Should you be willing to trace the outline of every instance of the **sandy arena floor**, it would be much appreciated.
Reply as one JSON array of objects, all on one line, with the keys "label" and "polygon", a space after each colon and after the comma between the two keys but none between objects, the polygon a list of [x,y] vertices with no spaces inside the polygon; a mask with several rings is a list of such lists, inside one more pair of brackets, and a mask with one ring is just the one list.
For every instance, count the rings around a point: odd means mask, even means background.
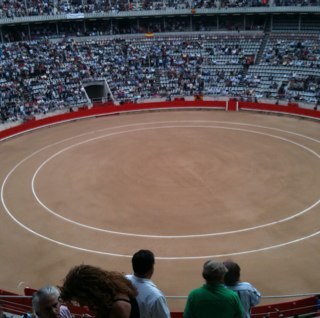
[{"label": "sandy arena floor", "polygon": [[[139,248],[153,249],[157,257],[154,280],[167,296],[186,296],[191,289],[202,284],[201,267],[208,258],[233,259],[242,266],[242,279],[252,282],[264,295],[281,295],[320,292],[319,250],[320,244],[320,123],[300,119],[241,112],[229,113],[222,111],[171,111],[145,113],[88,119],[43,129],[0,143],[0,164],[1,196],[0,215],[1,287],[15,292],[26,286],[37,288],[49,283],[59,284],[71,266],[81,263],[93,264],[107,269],[131,272],[130,256]],[[169,300],[171,310],[183,310],[184,300]]]}]

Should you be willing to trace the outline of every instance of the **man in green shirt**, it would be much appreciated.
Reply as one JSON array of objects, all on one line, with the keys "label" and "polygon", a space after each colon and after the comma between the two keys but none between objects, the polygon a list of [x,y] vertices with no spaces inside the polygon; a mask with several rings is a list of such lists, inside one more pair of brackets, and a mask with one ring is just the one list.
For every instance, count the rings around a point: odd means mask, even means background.
[{"label": "man in green shirt", "polygon": [[224,276],[227,270],[223,263],[217,262],[213,260],[208,260],[203,266],[203,270],[202,275],[206,282],[202,287],[192,290],[189,295],[187,301],[184,312],[184,318],[243,318],[243,309],[238,295],[234,292],[224,287]]}]

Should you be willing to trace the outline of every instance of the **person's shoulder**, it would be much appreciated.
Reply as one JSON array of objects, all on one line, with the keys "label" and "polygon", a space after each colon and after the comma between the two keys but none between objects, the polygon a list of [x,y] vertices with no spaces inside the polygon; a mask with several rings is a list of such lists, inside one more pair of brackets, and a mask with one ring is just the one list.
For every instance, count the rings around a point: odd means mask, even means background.
[{"label": "person's shoulder", "polygon": [[143,284],[143,280],[142,279],[138,277],[133,274],[128,274],[124,276],[137,288],[141,288],[141,284]]},{"label": "person's shoulder", "polygon": [[238,288],[241,289],[252,290],[256,288],[251,284],[252,283],[247,282],[239,282],[238,284]]},{"label": "person's shoulder", "polygon": [[145,291],[148,291],[151,295],[152,293],[153,297],[158,298],[165,297],[163,293],[152,280],[145,280],[143,286]]},{"label": "person's shoulder", "polygon": [[223,296],[224,294],[224,297],[229,298],[238,298],[238,294],[236,289],[235,289],[233,285],[232,288],[228,286],[223,285],[223,286],[220,291]]},{"label": "person's shoulder", "polygon": [[241,286],[245,286],[243,287],[248,286],[252,286],[252,284],[248,282],[239,282],[238,285]]},{"label": "person's shoulder", "polygon": [[234,295],[238,296],[237,291],[236,289],[230,288],[225,287],[224,293],[227,295],[231,296],[232,297],[236,296]]},{"label": "person's shoulder", "polygon": [[193,296],[201,294],[208,292],[207,291],[205,287],[206,286],[200,286],[200,287],[192,289],[189,293],[189,296]]},{"label": "person's shoulder", "polygon": [[112,305],[110,313],[110,317],[115,317],[113,318],[122,317],[120,318],[126,317],[130,317],[131,305],[129,298],[127,300],[127,297],[122,298],[122,296],[119,296],[119,298],[116,298],[112,304]]},{"label": "person's shoulder", "polygon": [[241,291],[241,290],[245,290],[253,288],[253,285],[247,282],[238,282],[237,284],[233,285],[227,285],[226,287],[232,290]]},{"label": "person's shoulder", "polygon": [[126,278],[130,280],[131,280],[135,277],[134,276],[133,274],[126,274],[125,277]]}]

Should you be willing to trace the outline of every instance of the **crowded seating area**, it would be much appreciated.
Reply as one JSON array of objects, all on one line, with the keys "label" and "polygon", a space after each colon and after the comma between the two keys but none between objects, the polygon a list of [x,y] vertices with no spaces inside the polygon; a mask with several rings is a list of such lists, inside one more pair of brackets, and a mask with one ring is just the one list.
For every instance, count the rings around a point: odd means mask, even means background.
[{"label": "crowded seating area", "polygon": [[59,45],[43,40],[39,41],[26,43],[13,43],[9,45],[2,45],[1,50],[1,56],[2,54],[0,82],[1,96],[0,104],[2,121],[13,121],[28,118],[37,114],[43,114],[75,105],[87,104],[88,102],[83,92],[83,88],[81,82],[81,65],[74,62],[75,54],[69,56],[64,50],[64,44],[60,43]]},{"label": "crowded seating area", "polygon": [[28,16],[51,15],[87,13],[96,13],[113,12],[130,11],[153,10],[197,9],[226,8],[264,7],[265,6],[319,6],[319,2],[315,0],[277,0],[273,1],[265,0],[205,0],[176,0],[150,1],[146,0],[142,1],[128,1],[120,0],[114,1],[101,0],[97,1],[87,0],[73,0],[75,1],[61,0],[56,1],[50,0],[0,0],[0,18],[8,18]]},{"label": "crowded seating area", "polygon": [[66,37],[62,40],[56,41],[46,39],[2,44],[0,49],[2,58],[0,62],[1,118],[2,122],[12,122],[58,110],[68,110],[73,107],[79,107],[91,104],[83,84],[99,80],[105,81],[109,95],[115,103],[138,102],[151,98],[161,98],[168,101],[175,96],[193,96],[197,94],[214,97],[233,97],[247,101],[268,98],[305,103],[317,104],[320,98],[320,52],[317,44],[318,36],[311,34],[290,35],[283,33],[266,34],[261,31],[250,32],[186,33],[149,37],[144,36],[91,38],[75,39]]},{"label": "crowded seating area", "polygon": [[[155,10],[183,10],[212,9],[297,6],[302,7],[320,6],[319,0],[211,0],[205,1],[167,0],[161,1],[69,0],[0,0],[0,34],[1,38],[0,57],[0,119],[2,123],[23,121],[38,115],[44,116],[57,111],[65,112],[79,107],[92,105],[96,100],[89,98],[86,87],[97,80],[104,85],[108,101],[118,104],[129,102],[141,102],[151,98],[170,100],[178,96],[191,97],[198,94],[210,98],[236,98],[243,101],[257,101],[265,98],[277,102],[281,101],[307,103],[316,108],[320,100],[320,55],[318,47],[320,26],[317,14],[269,15],[240,14],[236,15],[223,15],[194,14],[190,16],[181,13],[159,16],[155,15]],[[103,13],[112,13],[127,12],[121,19],[114,17],[103,18]],[[142,19],[136,13],[143,10],[150,10]],[[24,17],[31,17],[25,25],[20,23]],[[84,14],[91,14],[90,19]],[[57,19],[49,20],[55,15]]]},{"label": "crowded seating area", "polygon": [[285,98],[291,101],[311,103],[317,103],[320,97],[319,84],[320,76],[320,52],[318,46],[318,35],[302,33],[298,34],[292,34],[279,33],[275,34],[270,34],[260,62],[249,68],[248,74],[259,78],[259,85],[255,86],[258,96],[269,95],[266,97],[281,98]]}]

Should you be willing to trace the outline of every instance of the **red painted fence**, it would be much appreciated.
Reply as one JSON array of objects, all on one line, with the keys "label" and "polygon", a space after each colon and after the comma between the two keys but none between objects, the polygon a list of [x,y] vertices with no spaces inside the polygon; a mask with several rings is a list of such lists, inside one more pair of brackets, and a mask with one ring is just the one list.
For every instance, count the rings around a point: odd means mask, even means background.
[{"label": "red painted fence", "polygon": [[[253,308],[251,318],[261,318],[265,317],[272,318],[285,317],[290,317],[297,315],[315,313],[319,310],[318,297],[316,296],[308,297],[303,299],[292,301],[274,304],[259,306]],[[32,312],[31,305],[31,296],[36,289],[25,288],[23,296],[12,293],[4,290],[0,290],[0,309],[6,312],[18,315],[21,315]],[[68,306],[71,312],[76,316],[82,316],[89,313],[87,310],[76,306]],[[183,318],[183,312],[171,312],[171,318]]]},{"label": "red painted fence", "polygon": [[108,104],[103,105],[99,104],[90,109],[84,107],[75,112],[66,113],[36,120],[35,119],[29,120],[22,124],[2,131],[0,131],[0,140],[6,139],[6,138],[39,128],[63,122],[81,119],[81,118],[102,116],[131,112],[154,110],[179,109],[213,109],[238,110],[260,111],[281,114],[289,114],[308,118],[312,118],[320,121],[320,111],[309,109],[301,108],[296,105],[287,105],[289,106],[261,103],[239,102],[234,100],[224,101],[204,101],[200,100],[194,101],[175,100],[171,102],[155,102],[135,104],[133,103],[117,106]]}]

